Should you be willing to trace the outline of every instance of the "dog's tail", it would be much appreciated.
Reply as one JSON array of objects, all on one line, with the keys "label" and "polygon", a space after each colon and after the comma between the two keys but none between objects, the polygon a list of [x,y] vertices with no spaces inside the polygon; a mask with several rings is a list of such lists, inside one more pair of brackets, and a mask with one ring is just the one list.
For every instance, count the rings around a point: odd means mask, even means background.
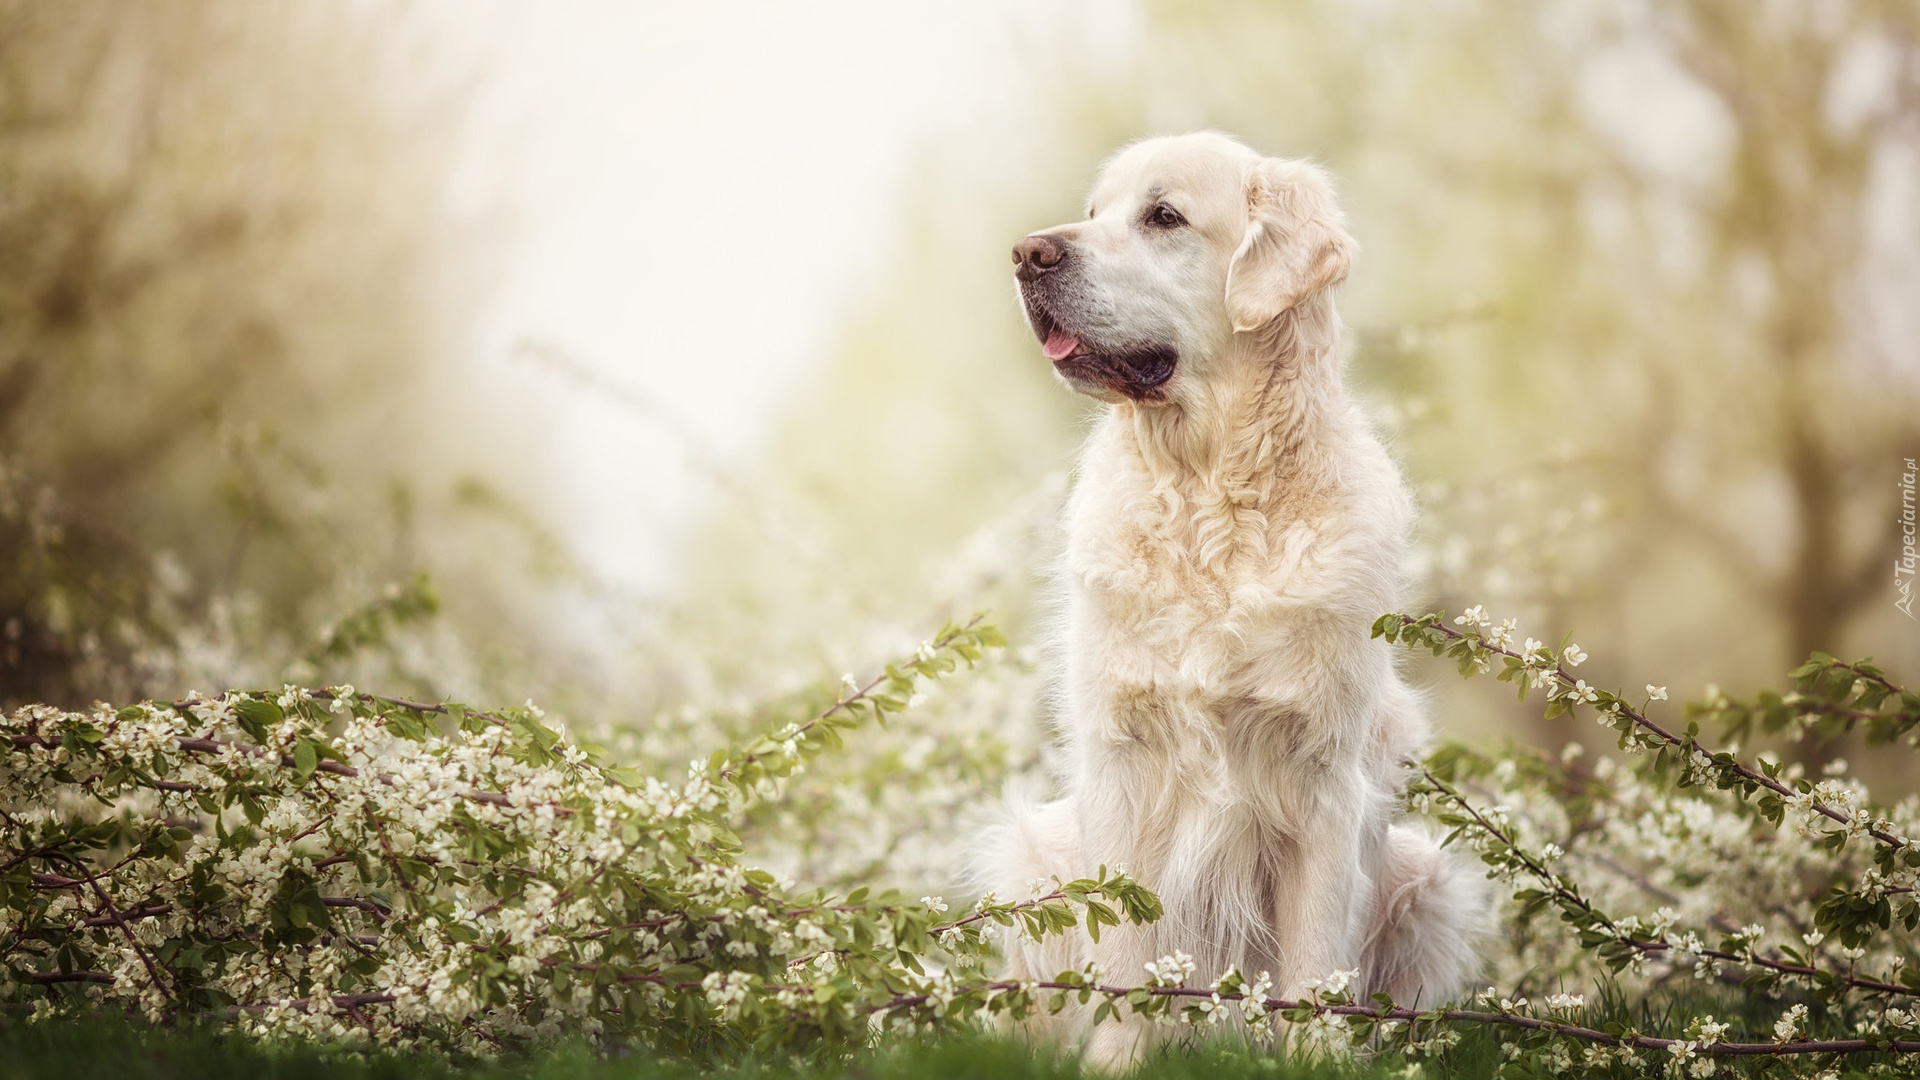
[{"label": "dog's tail", "polygon": [[1422,827],[1399,823],[1389,828],[1384,859],[1376,886],[1377,904],[1363,959],[1364,984],[1368,993],[1386,991],[1400,1004],[1432,1007],[1457,995],[1480,968],[1479,947],[1489,908],[1486,884],[1469,862],[1442,848],[1437,837]]},{"label": "dog's tail", "polygon": [[[992,891],[1001,901],[1018,901],[1029,897],[1031,883],[1044,880],[1072,881],[1079,876],[1079,838],[1070,803],[1063,801],[1036,803],[1015,792],[1010,792],[1004,812],[984,833],[972,859],[973,879],[979,888]],[[1084,965],[1077,935],[1052,935],[1037,943],[1010,929],[1005,935],[1004,946],[1012,978],[1050,979],[1060,972]]]}]

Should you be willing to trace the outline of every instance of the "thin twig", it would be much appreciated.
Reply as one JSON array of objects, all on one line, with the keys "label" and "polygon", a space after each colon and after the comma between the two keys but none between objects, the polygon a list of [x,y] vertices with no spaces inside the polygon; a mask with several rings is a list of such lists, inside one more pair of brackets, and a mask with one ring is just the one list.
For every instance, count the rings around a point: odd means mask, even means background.
[{"label": "thin twig", "polygon": [[[869,697],[874,689],[891,678],[891,673],[884,671],[851,693],[839,698],[807,721],[794,728],[783,737],[790,739],[798,738],[828,718]],[[976,615],[971,621],[940,636],[929,644],[932,649],[937,650],[944,648],[984,621],[984,615]],[[720,779],[729,779],[744,765],[759,760],[756,755],[749,753],[722,769],[718,775]]]},{"label": "thin twig", "polygon": [[154,986],[170,999],[176,996],[174,989],[162,976],[159,967],[118,912],[97,879],[87,875],[87,868],[72,856],[61,853],[58,857],[71,864],[82,874],[85,884],[91,887],[111,923],[119,929],[142,962],[153,982]]},{"label": "thin twig", "polygon": [[[1551,890],[1552,894],[1591,916],[1610,933],[1619,944],[1649,956],[1674,951],[1675,947],[1666,942],[1644,941],[1631,936],[1577,892],[1568,888],[1561,876],[1551,871],[1488,819],[1455,788],[1441,780],[1430,771],[1422,769],[1426,779],[1471,817],[1480,828],[1502,844],[1521,861],[1531,875]],[[1853,988],[1870,992],[1910,996],[1920,993],[1918,989],[1837,972],[1823,972],[1816,968],[1775,960],[1755,954],[1745,956],[1718,949],[1704,947],[1689,953],[1722,961],[1762,968],[1793,976],[1836,979]]]},{"label": "thin twig", "polygon": [[[1502,1012],[1449,1009],[1423,1011],[1405,1008],[1350,1004],[1338,1005],[1267,998],[1260,1002],[1270,1013],[1309,1008],[1316,1014],[1355,1017],[1412,1023],[1437,1021],[1505,1026],[1552,1033],[1600,1045],[1664,1052],[1682,1041],[1629,1034],[1615,1035],[1578,1025]],[[1879,1044],[1861,1038],[1759,1043],[1715,1042],[1694,1047],[1696,1053],[1711,1056],[1793,1056],[1809,1054],[1920,1053],[1920,1041],[1894,1040]],[[1044,981],[1028,983],[1000,981],[966,986],[955,992],[1034,990],[1089,991],[1116,1000],[1144,991],[1149,996],[1244,1002],[1246,995],[1191,987],[1133,987]],[[868,1012],[880,1012],[926,1004],[931,994],[898,995],[886,1003],[870,1007]],[[807,987],[768,987],[772,990],[807,991]]]},{"label": "thin twig", "polygon": [[[1837,823],[1851,827],[1856,823],[1852,817],[1818,800],[1809,798],[1774,779],[1729,757],[1723,764],[1751,784],[1765,788],[1792,804],[1804,801],[1812,810]],[[1615,705],[1619,713],[1664,743],[1713,760],[1714,754],[1694,737],[1676,735],[1616,697]],[[1897,851],[1909,846],[1910,841],[1889,833],[1875,825],[1869,825],[1864,831],[1881,843]],[[1402,627],[1434,630],[1453,640],[1465,640],[1468,635],[1439,623],[1417,626],[1418,621],[1402,614]],[[1532,667],[1525,656],[1489,642],[1481,635],[1474,635],[1476,643],[1488,652],[1511,658]],[[1572,688],[1578,680],[1556,661],[1550,671],[1567,688]]]}]

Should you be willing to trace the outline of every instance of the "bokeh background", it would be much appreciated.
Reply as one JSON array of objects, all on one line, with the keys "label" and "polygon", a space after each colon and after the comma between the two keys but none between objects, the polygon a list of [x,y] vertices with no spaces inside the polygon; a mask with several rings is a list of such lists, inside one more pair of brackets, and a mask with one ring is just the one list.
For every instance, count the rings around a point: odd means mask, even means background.
[{"label": "bokeh background", "polygon": [[[304,682],[542,706],[629,756],[667,768],[750,729],[770,707],[912,646],[948,615],[990,608],[1016,648],[762,808],[748,832],[794,873],[940,887],[958,874],[967,822],[1009,785],[1045,791],[1046,570],[1059,542],[1055,519],[1090,406],[1054,384],[1014,305],[1007,248],[1029,230],[1072,218],[1102,157],[1135,136],[1211,127],[1332,168],[1364,252],[1344,293],[1352,378],[1420,494],[1423,533],[1408,572],[1423,607],[1485,606],[1544,640],[1572,632],[1600,685],[1667,684],[1676,699],[1777,687],[1809,650],[1875,657],[1900,679],[1920,681],[1920,625],[1895,607],[1902,461],[1920,453],[1920,12],[1912,0],[1504,0],[1164,3],[993,0],[965,5],[314,0],[0,0],[0,708]],[[1605,745],[1599,729],[1540,717],[1501,685],[1415,664],[1448,736]],[[1887,796],[1920,783],[1898,759],[1852,763]],[[1847,746],[1780,751],[1824,762]]]}]

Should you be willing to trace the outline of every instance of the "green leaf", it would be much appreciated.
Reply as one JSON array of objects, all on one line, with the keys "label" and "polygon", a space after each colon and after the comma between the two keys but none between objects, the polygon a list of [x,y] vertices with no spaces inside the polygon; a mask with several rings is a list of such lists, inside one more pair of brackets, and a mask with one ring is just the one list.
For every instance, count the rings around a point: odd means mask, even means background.
[{"label": "green leaf", "polygon": [[296,742],[293,753],[297,780],[306,781],[317,769],[318,757],[313,741],[303,738]]},{"label": "green leaf", "polygon": [[269,729],[278,725],[285,719],[285,714],[275,702],[251,697],[237,701],[233,708],[242,728],[257,741],[265,741]]}]

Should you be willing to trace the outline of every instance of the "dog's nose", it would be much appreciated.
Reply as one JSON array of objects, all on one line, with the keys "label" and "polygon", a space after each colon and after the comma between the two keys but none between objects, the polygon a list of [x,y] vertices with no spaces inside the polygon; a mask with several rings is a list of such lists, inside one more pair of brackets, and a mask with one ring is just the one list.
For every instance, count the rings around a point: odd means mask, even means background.
[{"label": "dog's nose", "polygon": [[1067,255],[1065,245],[1057,238],[1044,234],[1034,234],[1026,237],[1014,246],[1012,256],[1017,268],[1016,275],[1020,280],[1031,280],[1058,267]]}]

